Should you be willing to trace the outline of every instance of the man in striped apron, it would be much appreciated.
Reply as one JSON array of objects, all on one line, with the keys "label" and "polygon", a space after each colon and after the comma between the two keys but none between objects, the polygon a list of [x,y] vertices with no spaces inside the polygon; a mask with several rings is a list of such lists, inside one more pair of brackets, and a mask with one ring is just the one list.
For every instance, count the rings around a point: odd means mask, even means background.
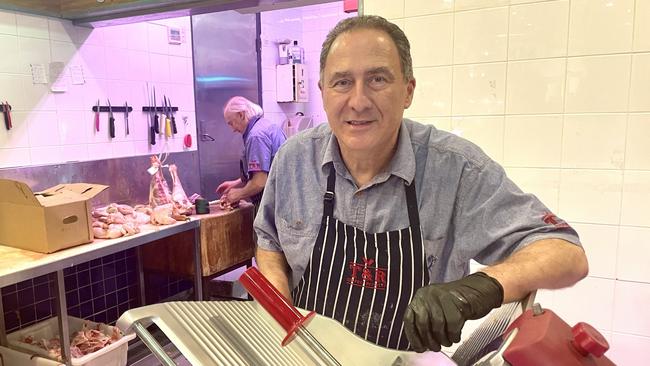
[{"label": "man in striped apron", "polygon": [[[342,20],[327,36],[321,53],[320,86],[328,122],[290,138],[277,153],[254,225],[258,236],[257,262],[262,273],[288,298],[298,306],[338,320],[351,331],[375,344],[396,349],[435,350],[459,341],[461,329],[467,319],[478,319],[503,303],[520,299],[535,289],[568,287],[586,275],[587,263],[576,232],[532,195],[523,193],[505,174],[504,170],[475,145],[455,135],[403,118],[404,109],[410,107],[415,87],[408,40],[397,26],[377,16],[364,16]],[[488,266],[468,276],[470,258]]]}]

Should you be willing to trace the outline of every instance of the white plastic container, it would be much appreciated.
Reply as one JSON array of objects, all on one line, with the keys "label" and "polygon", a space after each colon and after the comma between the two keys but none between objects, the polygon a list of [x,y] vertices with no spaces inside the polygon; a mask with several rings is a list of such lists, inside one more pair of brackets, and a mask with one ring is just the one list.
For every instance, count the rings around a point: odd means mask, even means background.
[{"label": "white plastic container", "polygon": [[[50,339],[58,335],[58,318],[54,317],[47,320],[19,330],[7,335],[8,342],[13,347],[31,355],[36,354],[44,357],[48,357],[48,351],[40,347],[22,342],[21,340],[28,336],[33,337],[34,342],[38,342],[42,339]],[[125,366],[127,363],[128,342],[137,336],[133,334],[123,336],[117,341],[95,352],[91,353],[79,358],[72,358],[71,363],[74,366]],[[90,328],[95,329],[98,323],[69,316],[69,328],[71,337],[76,332],[82,329],[84,322]],[[99,324],[99,330],[110,337],[113,333],[113,327],[105,324]]]}]

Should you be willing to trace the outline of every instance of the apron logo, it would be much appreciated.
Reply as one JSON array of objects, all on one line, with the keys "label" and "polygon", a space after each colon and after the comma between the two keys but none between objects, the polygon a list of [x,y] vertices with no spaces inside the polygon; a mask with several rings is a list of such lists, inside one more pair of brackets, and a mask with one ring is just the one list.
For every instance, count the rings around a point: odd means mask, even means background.
[{"label": "apron logo", "polygon": [[350,261],[348,267],[351,273],[346,279],[345,283],[366,288],[381,290],[386,290],[386,269],[372,266],[375,262],[374,259],[369,259],[362,256],[363,263],[361,264]]}]

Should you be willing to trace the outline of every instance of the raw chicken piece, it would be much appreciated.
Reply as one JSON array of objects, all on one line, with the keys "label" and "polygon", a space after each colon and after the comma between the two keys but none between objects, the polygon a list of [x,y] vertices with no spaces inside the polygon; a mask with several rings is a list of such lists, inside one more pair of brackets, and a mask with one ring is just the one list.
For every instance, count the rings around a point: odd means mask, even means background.
[{"label": "raw chicken piece", "polygon": [[172,177],[173,186],[172,191],[172,199],[175,204],[178,214],[191,214],[193,205],[188,198],[183,188],[178,174],[176,165],[170,163],[169,170]]},{"label": "raw chicken piece", "polygon": [[155,207],[151,216],[151,223],[158,225],[166,225],[173,224],[177,221],[171,217],[173,210],[172,204],[166,204],[168,205],[159,206]]},{"label": "raw chicken piece", "polygon": [[149,200],[149,204],[152,208],[158,206],[167,204],[172,202],[172,198],[167,182],[164,177],[162,171],[160,160],[155,156],[151,156],[151,163],[153,167],[158,167],[157,171],[152,177],[150,188]]}]

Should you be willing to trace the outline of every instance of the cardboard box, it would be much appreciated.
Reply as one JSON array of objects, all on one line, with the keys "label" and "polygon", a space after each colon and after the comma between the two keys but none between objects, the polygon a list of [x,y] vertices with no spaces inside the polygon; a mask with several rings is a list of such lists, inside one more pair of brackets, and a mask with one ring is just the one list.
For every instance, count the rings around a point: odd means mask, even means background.
[{"label": "cardboard box", "polygon": [[93,237],[90,200],[109,186],[86,183],[61,184],[40,192],[35,193],[23,182],[5,179],[0,179],[0,244],[13,247],[44,253],[50,253],[73,246],[93,241]]}]

